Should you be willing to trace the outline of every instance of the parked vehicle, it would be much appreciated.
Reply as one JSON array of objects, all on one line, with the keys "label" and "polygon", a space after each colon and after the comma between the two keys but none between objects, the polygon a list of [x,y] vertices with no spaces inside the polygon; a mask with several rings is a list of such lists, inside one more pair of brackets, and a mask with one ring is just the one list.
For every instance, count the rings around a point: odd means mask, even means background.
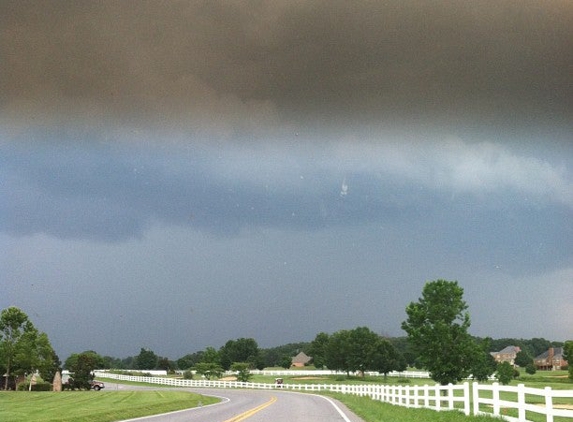
[{"label": "parked vehicle", "polygon": [[103,382],[93,380],[89,382],[92,390],[98,391],[104,388],[105,388],[105,386]]}]

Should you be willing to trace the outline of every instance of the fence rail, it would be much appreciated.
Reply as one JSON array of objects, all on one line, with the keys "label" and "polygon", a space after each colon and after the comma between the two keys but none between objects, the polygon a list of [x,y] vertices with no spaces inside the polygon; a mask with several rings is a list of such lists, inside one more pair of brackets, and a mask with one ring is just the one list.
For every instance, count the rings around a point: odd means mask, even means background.
[{"label": "fence rail", "polygon": [[[116,374],[105,371],[96,371],[95,376],[126,381],[141,382],[179,387],[275,389],[314,392],[330,392],[366,396],[379,401],[412,408],[429,408],[437,411],[446,410],[457,410],[469,415],[487,414],[499,416],[509,421],[527,422],[528,411],[546,416],[546,422],[554,422],[554,418],[573,419],[573,409],[561,407],[557,401],[573,404],[573,390],[555,390],[548,387],[543,389],[529,388],[520,383],[517,387],[509,386],[500,386],[497,382],[490,385],[466,382],[458,385],[420,385],[409,386],[370,384],[353,385],[331,384],[279,384],[213,380],[193,380],[174,378],[139,376]],[[507,409],[516,409],[517,418],[506,414]]]}]

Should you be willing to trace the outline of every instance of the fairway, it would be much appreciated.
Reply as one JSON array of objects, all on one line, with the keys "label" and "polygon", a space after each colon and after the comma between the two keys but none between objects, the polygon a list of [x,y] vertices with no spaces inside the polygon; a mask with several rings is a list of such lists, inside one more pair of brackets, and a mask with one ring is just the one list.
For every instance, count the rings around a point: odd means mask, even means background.
[{"label": "fairway", "polygon": [[0,420],[4,422],[32,422],[36,421],[49,422],[108,422],[185,409],[218,402],[218,399],[184,391],[128,391],[106,392],[79,391],[75,392],[0,392]]}]

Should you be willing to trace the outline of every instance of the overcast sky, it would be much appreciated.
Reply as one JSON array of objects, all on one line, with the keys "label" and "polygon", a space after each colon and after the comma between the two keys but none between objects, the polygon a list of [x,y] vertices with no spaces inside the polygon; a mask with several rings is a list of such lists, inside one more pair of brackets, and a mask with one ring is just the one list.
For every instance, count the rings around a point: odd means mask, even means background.
[{"label": "overcast sky", "polygon": [[573,4],[569,1],[302,1],[1,1],[0,6],[0,308],[19,306],[50,339],[60,358],[88,349],[116,357],[136,355],[143,346],[172,359],[240,337],[254,337],[262,348],[313,339],[316,334],[365,325],[383,335],[399,336],[407,304],[419,298],[425,282],[437,279],[457,280],[464,289],[475,336],[573,339]]}]

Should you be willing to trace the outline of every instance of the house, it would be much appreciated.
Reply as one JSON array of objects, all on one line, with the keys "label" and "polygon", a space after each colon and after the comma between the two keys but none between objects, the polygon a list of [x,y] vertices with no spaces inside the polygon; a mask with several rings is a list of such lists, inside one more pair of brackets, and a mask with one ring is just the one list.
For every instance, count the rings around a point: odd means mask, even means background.
[{"label": "house", "polygon": [[564,368],[568,366],[567,362],[563,356],[564,352],[562,347],[550,347],[547,351],[534,358],[534,364],[538,370],[559,370]]},{"label": "house", "polygon": [[512,365],[515,365],[515,359],[517,354],[521,351],[520,347],[510,345],[498,352],[492,352],[490,353],[493,357],[497,363],[508,362]]},{"label": "house", "polygon": [[308,356],[303,352],[301,352],[292,358],[292,366],[297,367],[303,367],[307,364],[309,363],[312,358]]}]

